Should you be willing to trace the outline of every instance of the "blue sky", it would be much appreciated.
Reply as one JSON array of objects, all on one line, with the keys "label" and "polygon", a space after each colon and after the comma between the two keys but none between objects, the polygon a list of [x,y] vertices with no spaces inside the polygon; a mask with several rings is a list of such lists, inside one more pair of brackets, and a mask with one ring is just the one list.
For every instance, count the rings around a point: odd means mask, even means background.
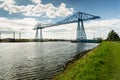
[{"label": "blue sky", "polygon": [[[51,3],[55,6],[59,6],[61,3],[65,3],[66,5],[66,7],[70,8],[74,8],[75,11],[80,11],[89,13],[99,15],[104,19],[111,18],[116,18],[120,16],[120,8],[119,10],[120,4],[120,0],[42,0],[42,2],[40,3],[45,4]],[[14,18],[24,18],[25,16],[18,14],[20,13],[16,14],[18,13],[13,14],[9,14],[9,12],[2,9],[0,9],[0,15],[1,17]],[[16,5],[25,5],[32,4],[30,5],[35,4],[30,0],[14,0],[16,1]]]},{"label": "blue sky", "polygon": [[[0,0],[0,31],[2,34],[2,38],[11,37],[13,31],[20,32],[24,33],[23,34],[23,38],[34,38],[36,32],[31,29],[35,27],[33,26],[38,23],[51,23],[64,19],[64,18],[73,14],[78,11],[80,11],[92,14],[99,16],[101,16],[101,18],[100,20],[85,22],[85,26],[86,32],[88,38],[99,37],[106,38],[107,34],[109,31],[109,30],[113,29],[118,33],[120,33],[119,29],[120,21],[120,0]],[[44,38],[50,38],[75,39],[76,33],[76,24],[70,24],[68,25],[64,25],[56,27],[50,28],[43,30],[43,34]]]}]

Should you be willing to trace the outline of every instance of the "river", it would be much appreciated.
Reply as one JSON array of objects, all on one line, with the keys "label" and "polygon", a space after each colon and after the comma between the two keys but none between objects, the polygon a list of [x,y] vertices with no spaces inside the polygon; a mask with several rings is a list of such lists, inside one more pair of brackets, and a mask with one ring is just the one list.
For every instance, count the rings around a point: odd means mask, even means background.
[{"label": "river", "polygon": [[48,80],[52,77],[58,72],[62,70],[63,70],[65,63],[72,59],[73,59],[73,57],[79,53],[84,51],[87,50],[91,49],[97,46],[99,44],[87,43],[79,43],[61,42],[29,42],[27,43],[0,43],[0,80]]}]

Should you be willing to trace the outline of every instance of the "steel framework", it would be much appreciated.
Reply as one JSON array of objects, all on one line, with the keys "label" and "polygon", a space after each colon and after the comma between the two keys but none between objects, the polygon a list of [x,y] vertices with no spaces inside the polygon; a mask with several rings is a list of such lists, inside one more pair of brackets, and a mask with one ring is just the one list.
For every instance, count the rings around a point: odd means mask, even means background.
[{"label": "steel framework", "polygon": [[101,17],[97,16],[96,16],[82,12],[78,12],[74,14],[63,20],[56,22],[57,23],[43,24],[39,23],[35,25],[34,30],[36,30],[36,36],[35,37],[37,40],[38,36],[38,29],[40,29],[40,40],[42,40],[42,29],[54,26],[66,24],[73,23],[77,22],[78,24],[77,29],[76,40],[78,41],[82,40],[86,40],[87,39],[85,31],[83,22],[86,21],[95,19],[99,19]]}]

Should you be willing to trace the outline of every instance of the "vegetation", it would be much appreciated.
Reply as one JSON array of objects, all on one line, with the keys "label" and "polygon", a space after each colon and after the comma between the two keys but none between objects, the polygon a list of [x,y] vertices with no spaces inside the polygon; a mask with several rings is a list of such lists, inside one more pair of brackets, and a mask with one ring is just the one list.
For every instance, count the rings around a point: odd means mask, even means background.
[{"label": "vegetation", "polygon": [[72,63],[66,67],[66,70],[60,73],[56,76],[55,76],[54,80],[120,80],[120,42],[104,42],[100,44],[101,45],[97,47],[97,48],[93,50],[83,57],[79,59],[73,63]]},{"label": "vegetation", "polygon": [[120,39],[118,34],[113,30],[111,30],[108,35],[107,40],[110,41],[119,41]]}]

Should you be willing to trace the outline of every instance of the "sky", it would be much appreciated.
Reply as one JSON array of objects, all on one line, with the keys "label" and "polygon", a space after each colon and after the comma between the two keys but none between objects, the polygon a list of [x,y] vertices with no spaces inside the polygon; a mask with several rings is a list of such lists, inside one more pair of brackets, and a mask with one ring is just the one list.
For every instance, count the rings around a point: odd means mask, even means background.
[{"label": "sky", "polygon": [[[1,38],[13,38],[13,33],[15,30],[16,34],[16,38],[19,38],[18,34],[21,33],[22,33],[22,38],[27,38],[31,39],[35,38],[35,32],[37,31],[33,30],[33,29],[37,23],[54,23],[58,21],[62,20],[69,16],[70,16],[79,11],[95,15],[101,17],[101,19],[88,21],[84,22],[84,25],[87,36],[88,39],[97,38],[101,37],[101,38],[105,39],[106,38],[109,31],[113,29],[114,30],[120,35],[120,0],[0,0],[0,28]],[[77,23],[71,23],[73,24],[69,24],[52,27],[43,29],[43,38],[48,39],[76,39],[76,33]]]}]

